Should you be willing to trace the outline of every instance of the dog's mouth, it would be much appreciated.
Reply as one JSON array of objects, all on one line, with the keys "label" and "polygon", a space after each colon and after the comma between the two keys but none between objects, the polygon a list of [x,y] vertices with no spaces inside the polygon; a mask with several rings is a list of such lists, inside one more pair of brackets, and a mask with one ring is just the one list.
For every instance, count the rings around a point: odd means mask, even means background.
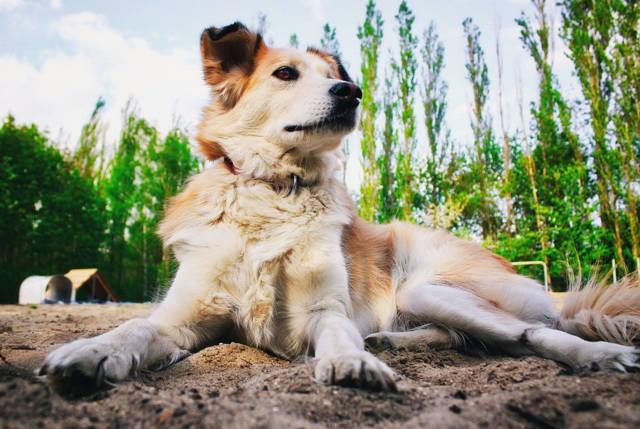
[{"label": "dog's mouth", "polygon": [[320,131],[341,132],[350,131],[355,127],[356,117],[356,109],[346,109],[338,113],[333,113],[317,121],[304,124],[294,125],[288,125],[283,129],[287,132],[313,132]]}]

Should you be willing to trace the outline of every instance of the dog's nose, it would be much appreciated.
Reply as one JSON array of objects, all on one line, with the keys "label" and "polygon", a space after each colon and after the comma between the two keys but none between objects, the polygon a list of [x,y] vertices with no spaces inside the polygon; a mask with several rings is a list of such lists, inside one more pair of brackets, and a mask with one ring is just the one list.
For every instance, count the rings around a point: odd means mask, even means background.
[{"label": "dog's nose", "polygon": [[354,103],[357,105],[362,97],[362,92],[360,88],[356,85],[352,83],[348,82],[341,82],[336,84],[329,89],[329,93],[335,97],[339,99],[347,102]]}]

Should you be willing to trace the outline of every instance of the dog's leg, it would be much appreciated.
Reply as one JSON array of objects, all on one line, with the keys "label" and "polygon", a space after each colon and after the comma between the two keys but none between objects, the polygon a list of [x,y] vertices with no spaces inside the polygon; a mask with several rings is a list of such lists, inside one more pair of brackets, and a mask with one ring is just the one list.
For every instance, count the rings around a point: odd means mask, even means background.
[{"label": "dog's leg", "polygon": [[199,267],[182,264],[179,269],[171,289],[165,300],[148,319],[134,319],[126,322],[114,330],[92,338],[80,339],[57,348],[49,354],[39,372],[57,382],[78,377],[93,380],[98,387],[105,382],[115,382],[123,380],[141,369],[159,370],[166,367],[182,359],[206,342],[211,342],[221,337],[230,320],[221,313],[204,319],[195,319],[198,315],[196,311],[201,295],[194,290],[195,282],[207,280],[200,277]]},{"label": "dog's leg", "polygon": [[543,325],[525,322],[494,307],[488,302],[465,290],[453,287],[430,284],[400,288],[397,299],[399,311],[420,319],[426,323],[433,322],[462,331],[487,345],[497,347],[505,351],[517,354],[535,354],[561,362],[575,369],[611,369],[624,371],[625,369],[638,366],[638,356],[635,348],[606,342],[589,342],[571,334],[551,329]]},{"label": "dog's leg", "polygon": [[384,331],[371,334],[365,338],[365,343],[368,348],[374,351],[379,351],[387,349],[396,349],[400,348],[411,349],[416,349],[426,346],[436,349],[450,349],[454,344],[452,336],[447,330],[437,326],[425,326],[427,327],[401,332],[392,332]]},{"label": "dog's leg", "polygon": [[316,379],[325,384],[332,384],[361,387],[377,390],[396,390],[394,373],[386,364],[365,350],[362,337],[351,320],[341,314],[327,312],[321,315],[316,316],[316,320],[312,322],[311,338],[314,346],[316,362],[315,373]]}]

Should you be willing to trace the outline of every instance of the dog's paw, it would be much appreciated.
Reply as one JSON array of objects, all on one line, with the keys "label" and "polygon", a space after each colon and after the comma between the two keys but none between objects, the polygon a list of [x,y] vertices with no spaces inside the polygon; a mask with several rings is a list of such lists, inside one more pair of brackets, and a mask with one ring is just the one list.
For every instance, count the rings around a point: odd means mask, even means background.
[{"label": "dog's paw", "polygon": [[365,345],[367,349],[375,353],[382,352],[382,351],[395,348],[391,340],[385,333],[381,332],[377,332],[369,335],[364,338]]},{"label": "dog's paw", "polygon": [[38,374],[47,377],[56,385],[64,384],[77,386],[81,389],[97,388],[107,384],[123,380],[136,371],[140,363],[140,356],[126,351],[113,342],[102,339],[91,338],[77,340],[61,346],[50,353],[45,360],[43,366],[39,369]]},{"label": "dog's paw", "polygon": [[392,370],[383,362],[367,352],[359,352],[357,353],[340,355],[329,358],[322,358],[317,361],[315,369],[315,377],[320,383],[387,391],[397,391],[396,382],[396,376]]},{"label": "dog's paw", "polygon": [[592,343],[592,349],[587,357],[583,361],[580,369],[594,371],[614,371],[625,372],[640,369],[640,348],[605,342]]}]

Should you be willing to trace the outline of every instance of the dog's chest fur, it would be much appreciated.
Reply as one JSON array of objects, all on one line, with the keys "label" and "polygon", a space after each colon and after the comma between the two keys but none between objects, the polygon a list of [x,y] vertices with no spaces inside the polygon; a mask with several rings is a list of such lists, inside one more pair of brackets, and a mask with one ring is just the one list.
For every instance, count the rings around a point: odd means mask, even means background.
[{"label": "dog's chest fur", "polygon": [[302,254],[314,245],[314,240],[332,230],[341,230],[349,221],[348,212],[336,199],[334,190],[320,187],[312,189],[299,189],[295,194],[277,193],[263,183],[227,184],[223,182],[212,191],[211,186],[202,190],[197,177],[184,192],[197,191],[190,198],[192,207],[183,214],[191,218],[186,222],[183,218],[176,227],[171,209],[161,228],[161,233],[172,246],[181,264],[188,258],[207,258],[209,254],[214,267],[209,289],[203,292],[197,304],[199,319],[229,313],[249,344],[283,351],[287,334],[286,307],[287,284],[286,277],[287,265],[292,261],[306,260]]}]

